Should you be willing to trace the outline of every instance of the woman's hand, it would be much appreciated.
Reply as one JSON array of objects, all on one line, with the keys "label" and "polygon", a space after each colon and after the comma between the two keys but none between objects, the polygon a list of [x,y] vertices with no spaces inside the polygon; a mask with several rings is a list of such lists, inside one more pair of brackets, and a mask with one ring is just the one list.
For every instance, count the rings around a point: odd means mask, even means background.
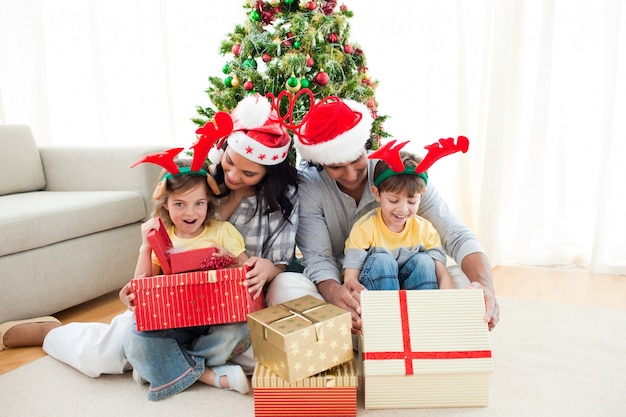
[{"label": "woman's hand", "polygon": [[280,268],[273,264],[270,260],[254,256],[247,260],[244,265],[250,269],[246,275],[246,281],[244,281],[244,285],[248,288],[248,292],[252,294],[252,298],[255,299],[260,295],[262,295],[262,291],[266,283],[272,280],[278,273],[283,272]]}]

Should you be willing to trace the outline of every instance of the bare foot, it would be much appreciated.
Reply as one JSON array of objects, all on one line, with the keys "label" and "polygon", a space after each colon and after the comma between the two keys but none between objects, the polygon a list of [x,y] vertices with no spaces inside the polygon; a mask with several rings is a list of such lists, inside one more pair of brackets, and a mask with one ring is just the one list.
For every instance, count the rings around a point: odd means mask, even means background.
[{"label": "bare foot", "polygon": [[8,348],[32,346],[42,346],[44,339],[50,330],[51,330],[62,325],[60,323],[47,321],[49,322],[28,323],[17,325],[7,330],[3,337],[3,345]]}]

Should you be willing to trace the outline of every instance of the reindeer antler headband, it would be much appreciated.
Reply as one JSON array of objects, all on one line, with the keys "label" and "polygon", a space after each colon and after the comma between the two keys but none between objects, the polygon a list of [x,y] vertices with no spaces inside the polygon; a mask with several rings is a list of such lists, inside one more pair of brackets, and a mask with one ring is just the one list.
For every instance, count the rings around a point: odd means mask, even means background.
[{"label": "reindeer antler headband", "polygon": [[199,136],[198,141],[191,147],[194,151],[191,166],[187,167],[179,167],[175,162],[175,157],[185,148],[174,148],[161,152],[148,154],[130,166],[132,168],[141,163],[152,163],[162,167],[167,171],[157,186],[153,194],[155,200],[162,198],[165,192],[166,181],[171,178],[182,175],[197,175],[206,178],[207,182],[211,189],[215,194],[219,194],[220,191],[213,177],[206,171],[202,169],[209,151],[217,141],[227,136],[232,132],[233,124],[229,114],[222,112],[218,112],[215,116],[215,124],[212,122],[207,122],[204,126],[196,131]]},{"label": "reindeer antler headband", "polygon": [[[220,190],[212,176],[201,168],[209,155],[213,163],[218,163],[221,156],[220,150],[224,147],[224,141],[228,140],[229,147],[235,152],[252,161],[264,165],[275,165],[284,161],[287,156],[291,140],[284,122],[287,118],[292,118],[290,108],[288,114],[281,119],[275,107],[278,103],[274,100],[270,102],[258,94],[254,94],[243,99],[230,114],[223,112],[216,112],[213,122],[209,121],[195,132],[199,135],[197,143],[191,147],[194,151],[191,166],[179,168],[173,160],[184,148],[175,148],[162,152],[146,155],[132,166],[146,162],[157,164],[167,171],[152,197],[159,200],[165,193],[166,180],[179,175],[200,175],[206,178],[209,185],[215,194],[219,194]],[[213,154],[209,154],[216,143],[217,148]]]},{"label": "reindeer antler headband", "polygon": [[459,136],[456,145],[453,138],[441,139],[439,141],[424,147],[428,152],[425,158],[415,167],[405,167],[400,156],[400,150],[410,141],[406,141],[395,145],[396,140],[392,140],[376,151],[368,156],[369,159],[382,159],[390,166],[375,179],[374,185],[378,187],[380,183],[391,176],[400,175],[413,175],[422,177],[427,185],[428,179],[426,171],[429,168],[438,160],[448,155],[458,152],[467,152],[469,145],[469,141],[467,137],[463,136]]}]

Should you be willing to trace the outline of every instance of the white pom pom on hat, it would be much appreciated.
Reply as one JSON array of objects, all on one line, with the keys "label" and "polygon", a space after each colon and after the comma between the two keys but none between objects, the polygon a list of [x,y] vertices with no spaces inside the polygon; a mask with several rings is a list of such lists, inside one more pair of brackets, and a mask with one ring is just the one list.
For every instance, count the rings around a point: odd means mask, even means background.
[{"label": "white pom pom on hat", "polygon": [[228,146],[242,156],[254,162],[264,165],[276,165],[285,160],[288,154],[291,139],[286,128],[282,125],[276,112],[269,101],[264,97],[257,94],[244,98],[231,113],[233,124],[233,132],[228,138]]},{"label": "white pom pom on hat", "polygon": [[235,125],[235,130],[240,129],[252,129],[262,126],[267,120],[272,110],[270,101],[256,93],[255,95],[249,96],[240,101],[234,110],[232,111],[231,116]]}]

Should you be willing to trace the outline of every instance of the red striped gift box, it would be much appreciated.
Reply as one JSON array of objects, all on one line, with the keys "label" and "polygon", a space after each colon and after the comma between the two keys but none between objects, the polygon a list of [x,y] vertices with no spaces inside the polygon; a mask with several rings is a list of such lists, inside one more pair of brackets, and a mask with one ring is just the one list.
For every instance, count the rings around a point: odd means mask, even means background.
[{"label": "red striped gift box", "polygon": [[245,266],[215,270],[192,272],[187,273],[138,278],[131,280],[132,290],[135,294],[135,313],[138,331],[145,331],[228,323],[243,322],[247,321],[247,314],[264,308],[264,301],[262,296],[252,299],[243,283],[248,270]]},{"label": "red striped gift box", "polygon": [[290,383],[273,372],[258,362],[252,378],[252,384],[254,388],[254,408],[256,417],[285,416],[293,417],[302,416],[328,416],[351,417],[356,416],[358,378],[354,359],[315,375]]}]

